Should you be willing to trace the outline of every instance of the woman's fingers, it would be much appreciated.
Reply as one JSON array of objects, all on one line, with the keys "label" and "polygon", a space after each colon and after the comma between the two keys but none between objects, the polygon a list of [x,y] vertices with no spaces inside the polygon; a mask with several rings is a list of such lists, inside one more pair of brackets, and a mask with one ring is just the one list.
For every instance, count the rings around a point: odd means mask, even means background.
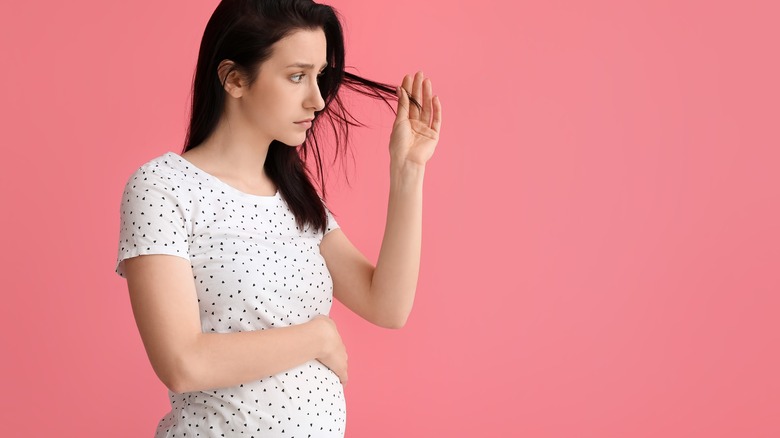
[{"label": "woman's fingers", "polygon": [[[434,97],[432,87],[432,82],[429,78],[425,78],[422,71],[418,71],[414,76],[405,75],[401,84],[402,89],[399,95],[397,120],[407,118],[420,121],[427,127],[432,129],[438,133],[441,125],[441,105],[438,97]],[[416,105],[412,104],[409,98],[409,94],[422,106],[419,110]]]},{"label": "woman's fingers", "polygon": [[411,80],[408,75],[405,75],[402,81],[401,88],[398,98],[398,106],[397,110],[396,119],[398,121],[406,119],[409,117],[409,111],[410,103],[407,92],[411,87]]},{"label": "woman's fingers", "polygon": [[[412,85],[411,90],[412,96],[418,103],[422,103],[423,81],[424,77],[422,71],[418,71],[414,76]],[[415,120],[419,120],[420,116],[420,108],[419,110],[415,104],[411,104],[409,108],[409,118]]]},{"label": "woman's fingers", "polygon": [[431,117],[433,109],[432,106],[432,84],[430,78],[424,78],[422,86],[423,91],[421,105],[422,103],[422,111],[420,119],[426,127],[431,127]]},{"label": "woman's fingers", "polygon": [[437,95],[432,99],[433,109],[433,115],[432,128],[437,134],[440,132],[442,117],[441,104]]}]

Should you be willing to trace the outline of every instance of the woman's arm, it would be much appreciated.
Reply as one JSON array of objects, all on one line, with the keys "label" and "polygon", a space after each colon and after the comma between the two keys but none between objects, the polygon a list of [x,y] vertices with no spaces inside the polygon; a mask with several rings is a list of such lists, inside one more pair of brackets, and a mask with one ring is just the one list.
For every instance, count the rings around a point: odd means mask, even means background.
[{"label": "woman's arm", "polygon": [[385,230],[376,268],[353,246],[342,232],[337,229],[325,235],[320,245],[320,249],[333,279],[335,297],[346,306],[365,319],[382,327],[399,328],[404,325],[411,311],[419,272],[421,245],[423,183],[425,164],[432,155],[438,140],[441,123],[441,107],[438,97],[433,97],[431,81],[418,72],[413,78],[405,76],[402,83],[402,90],[411,90],[415,100],[422,103],[422,109],[411,106],[407,94],[399,88],[398,110],[390,140],[391,167],[390,172],[390,189]]},{"label": "woman's arm", "polygon": [[346,356],[334,325],[328,328],[325,318],[315,318],[303,324],[263,330],[229,333],[202,333],[196,290],[190,264],[185,258],[167,255],[142,255],[124,260],[133,311],[142,340],[155,373],[172,392],[185,392],[221,388],[260,379],[294,367],[312,359],[329,358],[334,363],[333,355],[344,354],[343,366],[332,367],[345,384]]},{"label": "woman's arm", "polygon": [[404,325],[412,309],[418,278],[421,254],[422,212],[424,165],[408,163],[405,167],[392,169],[385,230],[370,288],[373,304],[384,320],[392,321],[392,325],[399,328]]},{"label": "woman's arm", "polygon": [[403,327],[411,311],[415,293],[419,270],[421,248],[422,188],[424,167],[411,166],[405,170],[395,169],[391,181],[385,230],[376,267],[352,244],[340,228],[328,232],[320,244],[320,251],[324,258],[333,282],[333,294],[336,299],[362,318],[380,327],[395,329]]}]

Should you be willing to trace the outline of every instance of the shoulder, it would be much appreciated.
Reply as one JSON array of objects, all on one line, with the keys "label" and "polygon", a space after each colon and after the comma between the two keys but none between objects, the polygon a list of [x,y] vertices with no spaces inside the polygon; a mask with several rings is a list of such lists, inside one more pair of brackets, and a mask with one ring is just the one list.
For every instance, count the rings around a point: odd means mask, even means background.
[{"label": "shoulder", "polygon": [[192,189],[187,185],[186,174],[180,164],[176,162],[175,155],[167,152],[144,163],[131,173],[125,184],[121,198],[121,212],[128,213],[135,211],[142,211],[148,213],[153,209],[156,216],[165,216],[173,213],[178,217],[188,217],[193,203]]},{"label": "shoulder", "polygon": [[326,215],[326,227],[325,231],[320,234],[321,239],[331,231],[340,227],[335,217],[333,212],[324,199],[320,196],[320,200],[323,205]]},{"label": "shoulder", "polygon": [[125,193],[134,192],[139,192],[153,190],[163,190],[173,192],[179,191],[186,180],[186,175],[180,164],[176,159],[174,154],[169,153],[165,153],[142,164],[129,175],[125,184]]},{"label": "shoulder", "polygon": [[145,182],[153,183],[169,181],[173,180],[177,173],[177,169],[173,165],[172,161],[168,153],[154,158],[142,164],[131,173],[127,180],[127,185],[134,184],[141,184]]}]

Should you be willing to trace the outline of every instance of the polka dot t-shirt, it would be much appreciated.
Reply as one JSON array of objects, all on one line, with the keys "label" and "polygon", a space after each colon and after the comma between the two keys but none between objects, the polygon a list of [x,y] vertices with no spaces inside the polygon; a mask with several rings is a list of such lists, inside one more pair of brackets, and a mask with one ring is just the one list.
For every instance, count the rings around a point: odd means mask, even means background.
[{"label": "polka dot t-shirt", "polygon": [[[169,152],[142,165],[127,181],[121,201],[119,246],[115,272],[125,278],[123,260],[144,254],[167,254],[184,258],[190,262],[196,286],[202,331],[220,333],[270,329],[307,322],[318,314],[329,314],[332,303],[332,280],[318,248],[324,233],[309,228],[299,229],[291,212],[278,192],[273,196],[259,196],[242,192],[200,169],[179,155]],[[168,392],[172,410],[159,421],[155,437],[344,437],[346,421],[346,405],[342,386],[337,375],[319,361],[311,360],[286,371],[232,387],[182,393]],[[327,233],[339,226],[328,209]]]}]

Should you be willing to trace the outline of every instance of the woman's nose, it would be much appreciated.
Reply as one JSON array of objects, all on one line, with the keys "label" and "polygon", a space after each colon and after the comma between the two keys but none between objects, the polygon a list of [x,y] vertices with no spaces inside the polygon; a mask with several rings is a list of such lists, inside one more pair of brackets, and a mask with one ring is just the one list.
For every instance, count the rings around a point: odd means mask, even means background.
[{"label": "woman's nose", "polygon": [[307,106],[313,107],[315,111],[320,111],[324,108],[325,104],[320,91],[319,86],[316,84],[312,86],[312,90],[308,97]]}]

